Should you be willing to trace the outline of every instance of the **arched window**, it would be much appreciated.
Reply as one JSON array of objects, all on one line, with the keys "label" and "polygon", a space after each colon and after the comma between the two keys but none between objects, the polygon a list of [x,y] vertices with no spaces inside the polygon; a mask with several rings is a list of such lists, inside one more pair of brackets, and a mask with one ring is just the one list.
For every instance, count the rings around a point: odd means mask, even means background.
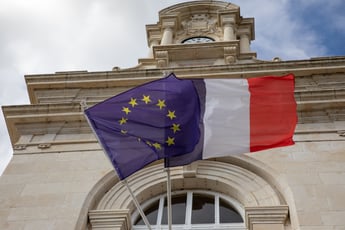
[{"label": "arched window", "polygon": [[[246,229],[243,220],[243,209],[235,200],[214,192],[195,190],[172,192],[172,223],[175,229],[228,229],[239,230]],[[153,229],[167,229],[167,202],[166,195],[161,195],[163,196],[156,197],[142,204],[145,214]],[[139,214],[136,211],[132,216],[133,230],[146,229],[145,225]]]}]

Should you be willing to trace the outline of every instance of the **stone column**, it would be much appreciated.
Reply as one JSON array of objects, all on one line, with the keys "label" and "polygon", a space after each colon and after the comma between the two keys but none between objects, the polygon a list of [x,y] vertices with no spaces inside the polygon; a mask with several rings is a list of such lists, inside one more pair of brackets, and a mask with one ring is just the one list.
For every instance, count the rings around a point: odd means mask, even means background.
[{"label": "stone column", "polygon": [[249,53],[250,51],[250,43],[249,34],[247,33],[241,33],[240,36],[240,52],[243,53]]},{"label": "stone column", "polygon": [[236,18],[234,14],[225,14],[221,15],[221,25],[223,29],[223,41],[232,41],[236,40],[235,32]]},{"label": "stone column", "polygon": [[229,22],[228,22],[224,24],[223,25],[223,41],[231,41],[236,40],[234,29],[234,24]]},{"label": "stone column", "polygon": [[173,31],[171,27],[169,26],[167,27],[165,27],[163,33],[162,39],[161,41],[161,45],[163,45],[172,44],[173,38]]}]

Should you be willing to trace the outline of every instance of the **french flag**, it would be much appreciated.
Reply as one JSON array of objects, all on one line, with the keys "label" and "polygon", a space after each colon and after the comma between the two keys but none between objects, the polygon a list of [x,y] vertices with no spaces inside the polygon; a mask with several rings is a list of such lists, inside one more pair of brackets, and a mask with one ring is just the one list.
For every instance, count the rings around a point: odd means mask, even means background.
[{"label": "french flag", "polygon": [[86,110],[85,114],[99,141],[117,172],[120,179],[124,179],[153,161],[165,158],[165,166],[170,167],[188,164],[197,160],[220,157],[257,151],[294,144],[293,136],[297,121],[296,104],[294,96],[294,78],[293,74],[282,76],[269,76],[244,79],[178,79],[173,73],[164,78],[141,85],[106,100]]},{"label": "french flag", "polygon": [[183,156],[171,157],[165,165],[171,167],[190,163],[196,160],[247,153],[278,147],[294,145],[293,136],[297,122],[296,103],[294,96],[294,91],[295,83],[293,74],[289,74],[284,76],[268,76],[245,79],[209,79],[193,80],[193,84],[197,90],[201,109],[201,124],[199,127],[201,131],[200,141],[195,147],[195,151]]},{"label": "french flag", "polygon": [[228,154],[253,152],[270,148],[290,145],[294,144],[292,137],[294,132],[297,120],[296,107],[296,103],[294,97],[294,76],[290,74],[282,77],[270,76],[246,79],[220,79],[216,80],[208,79],[204,80],[206,89],[205,104],[205,113],[203,117],[204,129],[204,149],[203,158],[219,156],[223,156]]}]

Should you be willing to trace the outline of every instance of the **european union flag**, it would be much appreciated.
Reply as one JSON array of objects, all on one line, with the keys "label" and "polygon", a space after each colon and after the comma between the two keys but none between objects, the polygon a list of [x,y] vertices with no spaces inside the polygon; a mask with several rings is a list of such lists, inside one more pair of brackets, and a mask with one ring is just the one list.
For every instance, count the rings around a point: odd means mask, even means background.
[{"label": "european union flag", "polygon": [[127,177],[152,162],[161,159],[179,158],[179,156],[195,151],[196,146],[200,140],[200,131],[199,126],[201,121],[200,104],[197,90],[191,80],[185,80],[177,79],[174,74],[170,74],[169,76],[161,79],[144,84],[108,99],[84,111],[101,144],[117,172],[121,180]]}]

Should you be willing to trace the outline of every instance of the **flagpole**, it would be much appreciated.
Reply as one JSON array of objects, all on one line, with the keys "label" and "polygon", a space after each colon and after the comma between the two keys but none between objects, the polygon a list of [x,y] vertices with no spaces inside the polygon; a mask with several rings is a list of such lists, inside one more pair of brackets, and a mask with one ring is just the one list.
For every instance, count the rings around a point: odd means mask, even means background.
[{"label": "flagpole", "polygon": [[122,182],[126,187],[129,192],[136,207],[139,212],[140,215],[148,229],[151,230],[151,227],[149,222],[138,201],[133,192],[128,184],[126,179],[124,180],[122,180]]},{"label": "flagpole", "polygon": [[[126,187],[129,192],[136,207],[139,212],[140,215],[148,229],[150,230],[152,229],[149,222],[138,201],[128,184],[126,179],[124,180],[122,180],[122,182]],[[82,112],[83,112],[85,118],[91,128],[92,131],[98,142],[99,143],[101,143],[98,137],[93,129],[89,119],[88,118],[84,112],[88,107],[85,99],[80,102]],[[102,148],[104,153],[106,153],[106,152],[102,145],[101,146]],[[107,154],[105,154],[110,162],[112,164]]]},{"label": "flagpole", "polygon": [[[172,212],[171,195],[171,178],[170,174],[169,157],[165,157],[164,160],[165,167],[167,174],[167,208],[168,226],[168,230],[172,230]],[[163,77],[167,77],[170,73],[171,72],[165,71],[163,71]]]},{"label": "flagpole", "polygon": [[168,229],[171,230],[172,230],[172,212],[171,195],[171,183],[170,168],[168,167],[166,168],[167,176],[167,201],[168,207],[167,211],[168,217]]}]

